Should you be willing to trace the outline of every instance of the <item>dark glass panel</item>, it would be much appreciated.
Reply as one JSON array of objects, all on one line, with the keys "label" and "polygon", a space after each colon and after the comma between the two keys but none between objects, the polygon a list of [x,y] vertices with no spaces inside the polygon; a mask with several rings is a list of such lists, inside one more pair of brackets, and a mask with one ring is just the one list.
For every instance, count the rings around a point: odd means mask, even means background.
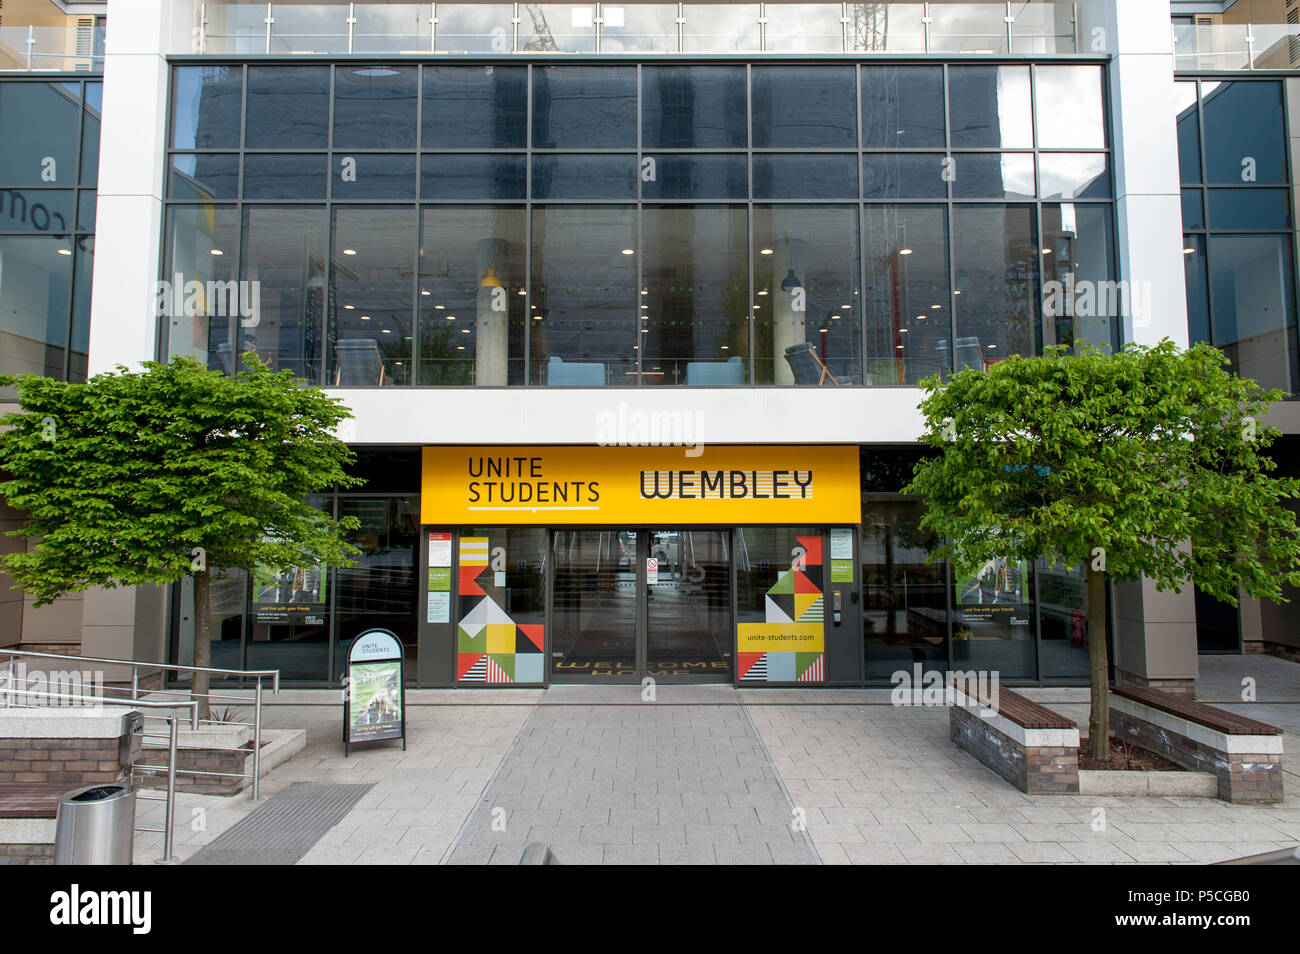
[{"label": "dark glass panel", "polygon": [[62,235],[73,230],[76,222],[75,192],[70,189],[8,189],[0,190],[0,231],[23,231],[44,232]]},{"label": "dark glass panel", "polygon": [[81,115],[80,83],[44,83],[8,81],[0,83],[0,173],[0,185],[76,185]]},{"label": "dark glass panel", "polygon": [[168,357],[185,356],[195,358],[211,369],[233,373],[243,344],[238,324],[242,318],[240,302],[233,302],[227,290],[237,286],[236,266],[240,235],[239,217],[235,208],[228,206],[175,206],[169,210],[165,249],[166,261],[164,294],[159,295],[157,315],[166,322]]},{"label": "dark glass panel", "polygon": [[1205,227],[1205,219],[1203,207],[1202,189],[1184,189],[1181,193],[1181,206],[1182,224],[1185,229],[1201,229]]},{"label": "dark glass panel", "polygon": [[1040,196],[1049,199],[1098,198],[1109,198],[1112,193],[1106,153],[1039,153]]},{"label": "dark glass panel", "polygon": [[1201,170],[1199,116],[1197,101],[1197,86],[1195,82],[1175,82],[1175,101],[1177,133],[1179,153],[1180,181],[1185,184],[1193,184],[1202,182]]},{"label": "dark glass panel", "polygon": [[1039,148],[1103,149],[1106,145],[1105,112],[1103,106],[1101,67],[1093,65],[1039,65],[1035,71],[1035,109]]},{"label": "dark glass panel", "polygon": [[830,385],[821,375],[823,365],[835,383],[846,385],[862,384],[857,207],[851,206],[806,206],[759,206],[754,209],[755,287],[754,310],[756,383],[786,385]]},{"label": "dark glass panel", "polygon": [[953,198],[1034,198],[1035,194],[1033,155],[1028,153],[1013,153],[991,154],[967,153],[953,156]]},{"label": "dark glass panel", "polygon": [[855,159],[849,155],[790,154],[786,155],[755,155],[753,159],[754,179],[754,197],[765,199],[856,199],[858,194],[858,182]]},{"label": "dark glass panel", "polygon": [[337,149],[399,149],[415,147],[419,79],[415,67],[384,65],[359,66],[341,65],[335,70],[334,129],[333,147]]},{"label": "dark glass panel", "polygon": [[1037,675],[1033,581],[1028,562],[1009,557],[996,557],[989,560],[974,574],[954,579],[954,610],[951,665],[954,670],[982,670],[999,673],[999,679],[1036,679]]},{"label": "dark glass panel", "polygon": [[419,495],[392,497],[357,497],[348,495],[339,497],[339,517],[357,517],[362,526],[349,534],[349,541],[361,551],[351,567],[342,567],[336,570],[338,627],[336,637],[336,667],[340,673],[346,671],[346,653],[352,641],[365,630],[377,627],[389,630],[403,643],[405,677],[412,679],[418,670],[417,609],[419,590],[418,578]]},{"label": "dark glass panel", "polygon": [[642,216],[644,293],[640,296],[642,380],[645,385],[745,385],[749,378],[749,336],[747,298],[749,280],[747,215],[743,207],[713,206],[645,207]]},{"label": "dark glass panel", "polygon": [[593,66],[542,66],[533,70],[533,148],[633,148],[636,144],[637,75],[634,68]]},{"label": "dark glass panel", "polygon": [[330,280],[331,328],[326,347],[327,384],[342,386],[387,386],[409,384],[412,348],[411,319],[413,303],[413,252],[416,248],[416,209],[404,207],[343,207],[334,208],[333,244]]},{"label": "dark glass panel", "polygon": [[595,156],[565,156],[538,156],[533,160],[532,193],[534,199],[635,199],[637,192],[636,169],[636,156],[599,155]]},{"label": "dark glass panel", "polygon": [[775,67],[759,66],[752,69],[753,95],[753,143],[755,147],[797,148],[802,147],[853,147],[856,142],[856,107],[852,69],[839,67]]},{"label": "dark glass panel", "polygon": [[[1038,579],[1038,594],[1041,631],[1040,650],[1041,679],[1087,679],[1089,674],[1088,633],[1089,616],[1091,611],[1083,568],[1068,569],[1042,557],[1034,564]],[[1099,611],[1105,613],[1104,605]]]},{"label": "dark glass panel", "polygon": [[82,138],[81,170],[80,181],[82,185],[95,185],[97,181],[99,158],[102,105],[102,83],[88,82],[85,86],[85,108]]},{"label": "dark glass panel", "polygon": [[416,156],[363,154],[347,155],[336,153],[332,156],[333,170],[332,195],[334,199],[394,199],[415,198],[416,180]]},{"label": "dark glass panel", "polygon": [[735,633],[731,620],[731,555],[729,549],[729,530],[683,529],[654,529],[641,532],[647,537],[649,558],[657,560],[656,582],[645,587],[646,637],[645,674],[652,678],[694,676],[713,682],[730,681]]},{"label": "dark glass panel", "polygon": [[1288,191],[1284,189],[1208,189],[1209,228],[1223,230],[1290,230],[1291,222]]},{"label": "dark glass panel", "polygon": [[867,199],[928,198],[947,198],[948,190],[943,174],[945,156],[938,154],[919,154],[892,153],[888,154],[869,154],[864,157],[863,197]]},{"label": "dark glass panel", "polygon": [[271,148],[294,149],[323,148],[328,144],[329,124],[329,67],[249,67],[245,143],[246,148]]},{"label": "dark glass panel", "polygon": [[421,161],[421,185],[422,197],[428,199],[522,199],[526,197],[527,178],[525,157],[521,155],[470,155],[442,154],[424,156]]},{"label": "dark glass panel", "polygon": [[1252,81],[1219,82],[1206,80],[1201,85],[1202,105],[1205,127],[1206,180],[1211,183],[1232,184],[1245,182],[1284,183],[1287,179],[1284,108],[1280,83]]},{"label": "dark glass panel", "polygon": [[744,148],[747,144],[747,102],[744,67],[718,66],[667,67],[647,66],[642,69],[642,97],[643,147],[647,149],[670,148]]},{"label": "dark glass panel", "polygon": [[248,154],[244,157],[244,175],[243,190],[245,199],[325,199],[327,190],[326,171],[328,157],[320,155]]},{"label": "dark glass panel", "polygon": [[[1114,257],[1111,206],[1098,204],[1043,204],[1042,209],[1043,245],[1042,250],[1043,298],[1043,346],[1062,345],[1077,353],[1085,343],[1108,351],[1118,347],[1124,304],[1111,290],[1114,286]],[[1149,307],[1149,302],[1145,298],[1130,302],[1130,311]],[[1135,322],[1150,317],[1134,313]]]},{"label": "dark glass panel", "polygon": [[[202,154],[191,153],[172,155],[168,184],[168,198],[180,200],[238,199],[239,177],[239,156],[235,154]],[[250,162],[258,157],[249,157]]]},{"label": "dark glass panel", "polygon": [[[956,348],[952,353],[955,368],[982,368],[1011,354],[1033,355],[1039,352],[1039,330],[1038,315],[1039,285],[1038,268],[1039,250],[1032,206],[1016,205],[955,206],[953,223],[957,321]],[[946,352],[947,341],[939,342]]]},{"label": "dark glass panel", "polygon": [[897,67],[864,66],[862,70],[862,101],[863,145],[869,148],[898,148],[941,147],[945,145],[945,111],[942,68],[938,67],[915,66]]},{"label": "dark glass panel", "polygon": [[947,347],[951,326],[947,214],[942,206],[893,206],[875,205],[867,207],[864,245],[867,280],[862,301],[866,319],[867,384],[878,386],[913,385],[932,375],[946,373],[949,363]]},{"label": "dark glass panel", "polygon": [[76,239],[74,254],[74,288],[68,380],[74,382],[83,382],[87,379],[94,248],[94,235],[83,235]]},{"label": "dark glass panel", "polygon": [[533,210],[531,271],[532,306],[530,361],[531,383],[570,386],[626,385],[636,383],[638,333],[637,300],[636,221],[635,208],[619,206],[541,206]]},{"label": "dark glass panel", "polygon": [[84,231],[94,231],[95,226],[97,203],[97,196],[94,191],[82,190],[78,196],[77,229]]},{"label": "dark glass panel", "polygon": [[1295,323],[1292,298],[1294,282],[1290,235],[1211,235],[1209,239],[1210,287],[1213,300],[1212,344],[1228,356],[1236,373],[1253,378],[1264,386],[1292,391],[1295,366],[1292,329]]},{"label": "dark glass panel", "polygon": [[1184,256],[1189,334],[1191,343],[1210,341],[1210,330],[1208,280],[1206,257],[1205,237],[1201,235],[1184,235]]},{"label": "dark glass panel", "polygon": [[524,384],[525,325],[530,308],[525,292],[525,212],[522,207],[438,206],[422,209],[419,308],[419,384],[445,386],[495,386]]},{"label": "dark glass panel", "polygon": [[172,147],[178,149],[212,149],[237,148],[240,143],[240,128],[243,83],[242,68],[237,66],[184,66],[174,68],[172,95]]},{"label": "dark glass panel", "polygon": [[289,369],[309,384],[323,382],[324,346],[325,283],[328,248],[328,216],[324,207],[245,207],[240,278],[257,283],[259,310],[258,323],[244,328],[244,349],[256,351],[263,362],[275,370]]},{"label": "dark glass panel", "polygon": [[890,680],[896,671],[905,671],[911,676],[915,665],[920,664],[924,670],[946,669],[948,617],[944,562],[927,563],[927,556],[938,542],[936,536],[919,525],[925,508],[917,501],[864,499],[861,541],[862,619],[867,680],[874,681]]},{"label": "dark glass panel", "polygon": [[746,157],[739,155],[705,156],[662,155],[642,158],[642,162],[651,161],[648,173],[643,169],[642,194],[645,199],[744,198],[748,196],[748,171]]},{"label": "dark glass panel", "polygon": [[599,677],[634,677],[637,671],[638,587],[637,530],[561,530],[554,532],[551,654],[550,669],[556,682]]},{"label": "dark glass panel", "polygon": [[949,71],[949,89],[951,124],[951,146],[959,148],[1027,148],[1033,146],[1029,68],[1020,66],[952,66]]},{"label": "dark glass panel", "polygon": [[26,236],[0,236],[0,374],[33,374],[63,379],[68,334],[70,294],[74,260],[72,239],[41,235]]},{"label": "dark glass panel", "polygon": [[353,448],[354,462],[345,468],[348,474],[361,478],[365,483],[355,488],[355,493],[414,493],[420,488],[422,466],[421,451],[419,447],[376,447],[358,446]]},{"label": "dark glass panel", "polygon": [[[423,74],[422,148],[472,148],[495,149],[524,148],[526,144],[527,76],[524,67],[500,66],[467,66],[461,67],[425,66]],[[440,9],[440,22],[444,16]]]}]

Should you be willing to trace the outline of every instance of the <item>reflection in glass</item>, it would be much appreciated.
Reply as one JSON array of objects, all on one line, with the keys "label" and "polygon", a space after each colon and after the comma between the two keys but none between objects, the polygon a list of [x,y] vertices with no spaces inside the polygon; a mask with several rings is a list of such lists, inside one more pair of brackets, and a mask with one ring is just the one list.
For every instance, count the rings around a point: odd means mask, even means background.
[{"label": "reflection in glass", "polygon": [[0,83],[0,123],[4,145],[0,152],[0,182],[5,185],[24,184],[52,184],[47,177],[50,168],[48,160],[53,159],[57,177],[53,183],[75,185],[81,121],[81,84],[13,82]]},{"label": "reflection in glass", "polygon": [[1209,239],[1210,285],[1213,303],[1212,344],[1223,351],[1230,360],[1233,372],[1254,379],[1265,387],[1293,390],[1296,355],[1292,292],[1294,280],[1290,239],[1288,235],[1211,235]]},{"label": "reflection in glass", "polygon": [[241,68],[228,66],[187,66],[174,68],[172,94],[172,148],[180,149],[238,148],[240,142],[240,127],[243,81]]},{"label": "reflection in glass", "polygon": [[648,149],[669,148],[744,148],[748,141],[745,67],[717,66],[645,66],[642,73],[643,146]]},{"label": "reflection in glass", "polygon": [[[1118,293],[1111,294],[1114,261],[1110,205],[1043,204],[1042,209],[1043,245],[1042,251],[1043,295],[1043,346],[1063,345],[1078,354],[1084,344],[1105,350],[1115,350],[1118,346],[1124,306]],[[1150,304],[1144,300],[1131,304],[1146,307]]]},{"label": "reflection in glass", "polygon": [[1108,198],[1111,194],[1110,180],[1106,153],[1039,153],[1040,194],[1042,198],[1070,199],[1075,198]]},{"label": "reflection in glass", "polygon": [[324,324],[328,234],[328,220],[325,208],[246,207],[240,279],[259,282],[259,322],[244,329],[243,350],[254,350],[262,361],[274,370],[292,370],[301,379],[312,384],[322,383],[324,363]]},{"label": "reflection in glass", "polygon": [[171,157],[171,169],[169,175],[168,194],[170,199],[185,200],[234,199],[238,197],[239,174],[239,158],[237,154],[176,154]]},{"label": "reflection in glass", "polygon": [[976,153],[965,153],[952,157],[955,174],[953,181],[953,198],[1021,198],[1032,199],[1035,195],[1033,154],[1027,153],[982,154]]},{"label": "reflection in glass", "polygon": [[[210,630],[211,667],[229,669],[245,669],[243,647],[244,623],[247,600],[246,584],[247,574],[242,568],[213,572],[210,582],[209,598],[211,615]],[[193,602],[193,576],[185,575],[179,583],[179,620],[175,637],[175,651],[170,661],[179,665],[193,665],[195,618]],[[188,682],[188,676],[178,673],[176,677],[178,682]],[[313,678],[323,678],[323,672],[312,674]]]},{"label": "reflection in glass", "polygon": [[415,180],[416,158],[412,155],[390,155],[358,154],[354,156],[340,156],[337,152],[332,158],[333,168],[332,196],[337,199],[415,199]]},{"label": "reflection in glass", "polygon": [[684,8],[685,21],[682,32],[682,52],[756,52],[760,50],[759,4],[691,3]]},{"label": "reflection in glass", "polygon": [[865,155],[863,162],[863,198],[870,199],[946,198],[949,189],[943,175],[945,157],[937,154],[882,153]]},{"label": "reflection in glass", "polygon": [[539,206],[534,209],[532,230],[530,351],[531,383],[559,386],[629,385],[637,382],[638,311],[635,209],[629,206]]},{"label": "reflection in glass", "polygon": [[525,316],[529,309],[524,290],[524,212],[522,208],[479,206],[439,206],[422,209],[419,308],[419,384],[445,386],[487,386],[518,385],[524,382]]},{"label": "reflection in glass", "polygon": [[862,144],[869,148],[894,148],[941,147],[945,145],[945,109],[942,68],[917,66],[896,67],[864,66],[861,72],[862,118]]},{"label": "reflection in glass", "polygon": [[526,195],[526,159],[523,155],[500,154],[476,155],[445,154],[423,156],[421,162],[421,183],[422,199],[524,199]]},{"label": "reflection in glass", "polygon": [[1284,108],[1280,83],[1249,81],[1219,82],[1205,81],[1201,83],[1202,106],[1205,128],[1205,154],[1207,181],[1213,184],[1238,184],[1248,181],[1263,183],[1283,183],[1287,181]]},{"label": "reflection in glass", "polygon": [[1184,185],[1202,182],[1201,169],[1199,115],[1197,104],[1197,84],[1193,82],[1175,82],[1175,98],[1176,122],[1179,154],[1180,180]]},{"label": "reflection in glass", "polygon": [[558,681],[580,677],[635,677],[637,671],[638,581],[637,531],[585,530],[555,531],[553,543],[554,573],[552,605],[551,674]]},{"label": "reflection in glass", "polygon": [[601,53],[655,51],[660,52],[678,52],[677,25],[678,8],[676,4],[648,3],[630,3],[622,6],[603,5],[600,43]]},{"label": "reflection in glass", "polygon": [[784,385],[862,384],[857,209],[851,206],[759,206],[754,209],[755,295],[753,302],[756,383]]},{"label": "reflection in glass", "polygon": [[102,83],[89,83],[85,83],[85,107],[81,157],[80,184],[84,186],[97,184],[99,159],[102,104]]},{"label": "reflection in glass", "polygon": [[1190,342],[1210,342],[1209,298],[1205,242],[1204,235],[1184,235],[1184,257],[1189,333]]},{"label": "reflection in glass", "polygon": [[384,65],[354,66],[341,64],[335,71],[335,91],[333,107],[333,146],[337,149],[384,147],[395,149],[414,148],[416,144],[416,121],[418,97],[418,76],[415,67]]},{"label": "reflection in glass", "polygon": [[951,365],[947,344],[951,334],[947,224],[942,206],[868,206],[866,210],[865,260],[867,280],[863,300],[866,317],[867,384],[878,386],[913,385],[935,374],[945,375]]},{"label": "reflection in glass", "polygon": [[[324,199],[327,191],[326,172],[328,157],[319,154],[310,155],[260,154],[249,153],[244,156],[244,199]],[[216,161],[211,165],[221,165],[220,160],[238,157],[224,156],[211,157]],[[178,156],[178,160],[186,158]]]},{"label": "reflection in glass", "polygon": [[94,249],[94,235],[83,235],[76,238],[74,261],[74,292],[68,380],[75,383],[83,382],[87,379],[88,363],[89,335]]},{"label": "reflection in glass", "polygon": [[930,29],[929,51],[936,52],[995,54],[1009,52],[1005,6],[999,3],[964,3],[944,2],[933,4],[927,8],[933,19]]},{"label": "reflection in glass", "polygon": [[178,206],[169,210],[166,240],[166,269],[171,292],[158,304],[167,328],[167,349],[169,357],[184,355],[198,360],[210,369],[234,373],[237,367],[237,356],[242,347],[237,329],[238,308],[231,308],[229,295],[217,293],[234,279],[240,233],[238,214],[234,207]]},{"label": "reflection in glass", "polygon": [[[953,233],[957,330],[952,362],[957,370],[968,367],[980,369],[1011,354],[1030,355],[1038,353],[1039,252],[1033,206],[1015,205],[954,206]],[[939,343],[946,350],[947,341]]]},{"label": "reflection in glass", "polygon": [[355,3],[353,10],[354,17],[352,49],[356,53],[384,53],[427,52],[431,49],[428,9],[421,4],[395,5],[372,3]]},{"label": "reflection in glass", "polygon": [[349,10],[332,5],[296,5],[280,3],[275,8],[271,35],[270,53],[318,53],[348,53],[348,24]]},{"label": "reflection in glass", "polygon": [[330,71],[328,67],[273,67],[249,67],[246,115],[245,148],[323,148],[328,144],[329,124],[329,83]]},{"label": "reflection in glass", "polygon": [[773,3],[766,7],[766,51],[784,52],[838,53],[843,51],[844,26],[841,22],[842,9],[839,3]]},{"label": "reflection in glass", "polygon": [[389,630],[402,642],[407,680],[413,679],[418,670],[416,609],[418,593],[416,573],[419,514],[419,496],[371,497],[340,495],[338,503],[340,517],[357,517],[361,527],[348,535],[349,542],[362,551],[352,566],[339,568],[334,572],[337,588],[336,672],[346,672],[347,651],[352,641],[364,631],[377,627]]},{"label": "reflection in glass", "polygon": [[1035,109],[1039,148],[1100,149],[1106,147],[1101,68],[1097,66],[1038,65],[1035,72]]},{"label": "reflection in glass", "polygon": [[919,526],[924,507],[920,502],[889,499],[868,499],[864,501],[860,549],[863,596],[863,629],[867,680],[889,680],[896,671],[913,672],[913,665],[921,664],[923,671],[946,668],[948,619],[944,563],[927,564],[926,559],[938,541],[934,535]]},{"label": "reflection in glass", "polygon": [[344,207],[335,207],[330,282],[331,329],[327,351],[327,384],[344,387],[398,385],[410,383],[413,250],[416,246],[416,221],[414,208]]},{"label": "reflection in glass", "polygon": [[848,12],[851,19],[848,28],[846,52],[887,52],[898,53],[921,52],[925,51],[925,8],[922,3],[900,2],[849,3]]},{"label": "reflection in glass", "polygon": [[1020,66],[952,66],[949,71],[949,84],[952,146],[959,148],[1028,148],[1033,146],[1029,68]]},{"label": "reflection in glass", "polygon": [[635,199],[637,192],[637,158],[632,155],[619,156],[603,155],[592,156],[564,155],[535,157],[533,161],[532,197],[538,199]]},{"label": "reflection in glass", "polygon": [[716,681],[730,681],[733,638],[731,623],[729,533],[725,530],[683,529],[641,531],[648,537],[649,557],[658,561],[654,581],[646,580],[646,676],[655,678],[693,676],[708,677]]},{"label": "reflection in glass", "polygon": [[808,147],[854,147],[856,140],[856,102],[853,70],[840,67],[781,67],[760,66],[752,68],[753,126],[753,143],[755,147],[801,148]]},{"label": "reflection in glass", "polygon": [[999,679],[1033,679],[1037,677],[1032,579],[1027,562],[1001,557],[991,559],[954,578],[954,611],[951,666],[956,670],[985,670],[999,673]]},{"label": "reflection in glass", "polygon": [[748,277],[748,234],[745,209],[725,206],[645,207],[642,218],[644,294],[639,296],[643,330],[639,347],[642,362],[641,381],[647,385],[739,386],[748,382],[749,329],[747,301]]},{"label": "reflection in glass", "polygon": [[542,66],[533,70],[533,148],[633,148],[636,143],[637,76],[634,67]]},{"label": "reflection in glass", "polygon": [[521,20],[519,27],[519,49],[523,52],[546,52],[595,53],[595,4],[569,4],[541,3],[524,5],[520,10]]},{"label": "reflection in glass", "polygon": [[1086,679],[1089,675],[1088,626],[1090,608],[1084,571],[1081,566],[1071,570],[1040,557],[1035,564],[1038,581],[1038,607],[1040,616],[1041,640],[1039,653],[1042,679]]},{"label": "reflection in glass", "polygon": [[787,199],[797,198],[818,199],[856,199],[859,191],[854,157],[849,155],[787,154],[756,154],[753,159],[754,198]]},{"label": "reflection in glass", "polygon": [[653,177],[642,181],[642,196],[646,199],[746,198],[748,194],[748,174],[746,158],[742,155],[725,155],[719,156],[666,154],[654,156]]},{"label": "reflection in glass", "polygon": [[73,267],[72,244],[69,239],[35,235],[31,236],[0,236],[0,374],[34,374],[63,379],[65,351],[68,343],[69,303]]},{"label": "reflection in glass", "polygon": [[435,50],[439,52],[510,53],[513,48],[515,5],[511,4],[446,4],[438,3]]},{"label": "reflection in glass", "polygon": [[1181,216],[1184,229],[1203,229],[1205,225],[1205,219],[1203,207],[1203,189],[1182,189],[1181,194]]},{"label": "reflection in glass", "polygon": [[1207,190],[1209,228],[1217,230],[1257,231],[1291,230],[1291,218],[1287,189],[1221,189],[1213,188]]},{"label": "reflection in glass", "polygon": [[[509,66],[472,67],[426,66],[423,71],[422,148],[469,148],[500,149],[523,148],[526,144],[527,79],[525,68]],[[443,20],[445,7],[439,6],[439,19]]]}]

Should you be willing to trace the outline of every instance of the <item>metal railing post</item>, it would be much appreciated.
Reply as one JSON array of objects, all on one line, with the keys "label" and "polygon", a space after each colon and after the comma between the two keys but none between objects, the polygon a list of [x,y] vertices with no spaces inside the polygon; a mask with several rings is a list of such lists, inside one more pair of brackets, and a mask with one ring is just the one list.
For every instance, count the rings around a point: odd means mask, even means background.
[{"label": "metal railing post", "polygon": [[1253,24],[1248,23],[1245,38],[1247,58],[1247,69],[1253,71],[1255,68],[1255,39],[1253,31]]},{"label": "metal railing post", "polygon": [[34,29],[34,25],[29,25],[26,43],[26,68],[28,72],[32,70],[33,49],[35,42]]},{"label": "metal railing post", "polygon": [[178,728],[176,717],[174,713],[168,718],[169,730],[169,745],[167,791],[165,803],[164,838],[164,849],[161,863],[171,863],[173,859],[175,784]]},{"label": "metal railing post", "polygon": [[927,55],[930,51],[931,41],[931,27],[932,19],[930,13],[930,5],[928,1],[922,4],[923,41],[924,51]]},{"label": "metal railing post", "polygon": [[271,51],[272,24],[274,23],[272,3],[268,1],[267,6],[265,46],[265,53],[269,55]]},{"label": "metal railing post", "polygon": [[347,52],[350,56],[354,51],[354,26],[356,21],[355,14],[355,4],[350,2],[348,5],[347,28]]},{"label": "metal railing post", "polygon": [[136,667],[132,667],[132,683],[131,698],[133,701],[138,699],[139,685],[139,669]]},{"label": "metal railing post", "polygon": [[1010,53],[1014,52],[1013,43],[1013,29],[1014,17],[1010,0],[1006,0],[1004,17],[1007,47],[1007,52]]},{"label": "metal railing post", "polygon": [[262,677],[258,676],[256,681],[255,696],[254,745],[252,764],[252,800],[257,801],[259,797],[260,785],[260,758],[262,711]]}]

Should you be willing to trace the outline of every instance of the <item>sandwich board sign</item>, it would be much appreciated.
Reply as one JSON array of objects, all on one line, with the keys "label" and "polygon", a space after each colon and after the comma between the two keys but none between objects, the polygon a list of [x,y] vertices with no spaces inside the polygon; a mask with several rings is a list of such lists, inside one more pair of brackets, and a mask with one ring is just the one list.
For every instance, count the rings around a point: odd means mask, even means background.
[{"label": "sandwich board sign", "polygon": [[406,747],[403,655],[401,641],[390,631],[383,629],[370,629],[358,635],[349,646],[347,683],[344,695],[344,714],[343,737],[346,757],[352,744],[401,738],[403,751]]}]

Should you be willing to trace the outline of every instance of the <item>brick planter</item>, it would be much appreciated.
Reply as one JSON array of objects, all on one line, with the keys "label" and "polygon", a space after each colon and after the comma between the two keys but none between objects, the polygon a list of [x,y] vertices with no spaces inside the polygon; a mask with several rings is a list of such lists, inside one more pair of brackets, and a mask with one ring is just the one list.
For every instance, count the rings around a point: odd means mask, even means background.
[{"label": "brick planter", "polygon": [[116,781],[124,772],[120,757],[125,708],[110,707],[99,710],[74,708],[0,708],[0,783],[31,784],[58,783],[73,788],[85,785]]},{"label": "brick planter", "polygon": [[[1021,791],[1033,794],[1077,794],[1079,790],[1078,752],[1079,732],[1074,723],[1005,689],[1001,693],[1001,708],[994,714],[962,693],[956,691],[954,703],[949,706],[950,734],[953,742]],[[1034,723],[1052,723],[1045,727]]]}]

